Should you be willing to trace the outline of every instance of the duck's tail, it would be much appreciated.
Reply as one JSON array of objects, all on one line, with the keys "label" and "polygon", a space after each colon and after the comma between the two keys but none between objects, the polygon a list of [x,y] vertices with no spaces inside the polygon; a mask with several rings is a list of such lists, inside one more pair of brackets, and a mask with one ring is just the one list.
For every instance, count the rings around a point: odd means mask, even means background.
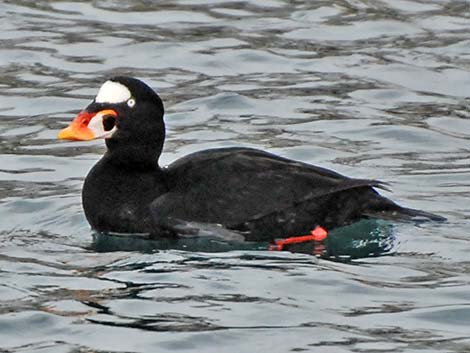
[{"label": "duck's tail", "polygon": [[443,222],[447,220],[445,217],[428,212],[411,208],[403,207],[392,202],[387,208],[379,210],[371,210],[367,211],[365,215],[372,218],[377,218],[389,220],[394,221],[404,221],[421,222],[430,221]]}]

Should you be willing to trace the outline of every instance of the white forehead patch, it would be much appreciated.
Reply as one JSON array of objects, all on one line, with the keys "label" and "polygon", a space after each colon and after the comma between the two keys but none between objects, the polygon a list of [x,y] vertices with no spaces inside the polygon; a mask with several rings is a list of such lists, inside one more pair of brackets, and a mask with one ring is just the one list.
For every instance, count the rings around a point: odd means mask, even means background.
[{"label": "white forehead patch", "polygon": [[112,81],[106,81],[101,87],[95,99],[95,103],[121,103],[126,101],[131,98],[131,94],[128,88],[120,83]]}]

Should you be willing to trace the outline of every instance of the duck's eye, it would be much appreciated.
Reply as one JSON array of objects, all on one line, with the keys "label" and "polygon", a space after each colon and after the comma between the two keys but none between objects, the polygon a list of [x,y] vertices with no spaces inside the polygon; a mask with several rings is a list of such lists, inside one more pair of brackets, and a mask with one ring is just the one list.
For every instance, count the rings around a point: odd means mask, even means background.
[{"label": "duck's eye", "polygon": [[108,131],[112,130],[115,126],[115,116],[110,115],[106,115],[102,118],[102,122],[104,131]]},{"label": "duck's eye", "polygon": [[135,104],[136,103],[134,99],[130,98],[132,99],[129,99],[127,102],[127,104],[131,109]]}]

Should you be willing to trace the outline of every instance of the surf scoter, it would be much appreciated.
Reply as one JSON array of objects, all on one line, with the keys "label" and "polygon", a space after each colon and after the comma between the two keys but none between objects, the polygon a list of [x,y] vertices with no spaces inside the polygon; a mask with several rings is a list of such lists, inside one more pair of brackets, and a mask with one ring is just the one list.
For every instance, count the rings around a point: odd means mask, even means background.
[{"label": "surf scoter", "polygon": [[380,195],[375,189],[386,187],[378,180],[353,179],[323,168],[285,158],[260,150],[240,147],[211,149],[192,153],[163,168],[158,163],[165,137],[164,110],[162,100],[148,85],[134,78],[121,76],[109,79],[101,87],[95,99],[57,136],[61,139],[78,140],[104,139],[108,150],[86,177],[83,188],[82,199],[86,217],[92,228],[100,232],[145,233],[154,237],[165,236],[176,236],[197,230],[197,225],[214,226],[217,232],[229,231],[241,235],[247,241],[267,241],[308,233],[318,225],[329,230],[367,217],[397,220],[412,220],[416,218],[439,221],[445,218],[426,212],[403,207]]}]

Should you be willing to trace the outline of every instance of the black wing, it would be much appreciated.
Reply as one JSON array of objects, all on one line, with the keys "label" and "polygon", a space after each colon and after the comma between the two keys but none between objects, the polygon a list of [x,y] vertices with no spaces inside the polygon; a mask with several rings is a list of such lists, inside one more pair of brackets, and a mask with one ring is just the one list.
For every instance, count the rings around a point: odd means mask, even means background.
[{"label": "black wing", "polygon": [[383,187],[383,183],[375,180],[351,179],[333,171],[280,157],[260,150],[245,148],[225,148],[197,152],[187,156],[170,165],[166,170],[169,192],[156,199],[152,204],[152,212],[158,224],[168,224],[169,219],[221,224],[228,228],[249,232],[253,232],[258,228],[266,230],[268,223],[277,228],[282,234],[313,227],[323,221],[325,208],[333,196],[349,190],[366,188],[371,195],[378,195],[371,187]]}]

